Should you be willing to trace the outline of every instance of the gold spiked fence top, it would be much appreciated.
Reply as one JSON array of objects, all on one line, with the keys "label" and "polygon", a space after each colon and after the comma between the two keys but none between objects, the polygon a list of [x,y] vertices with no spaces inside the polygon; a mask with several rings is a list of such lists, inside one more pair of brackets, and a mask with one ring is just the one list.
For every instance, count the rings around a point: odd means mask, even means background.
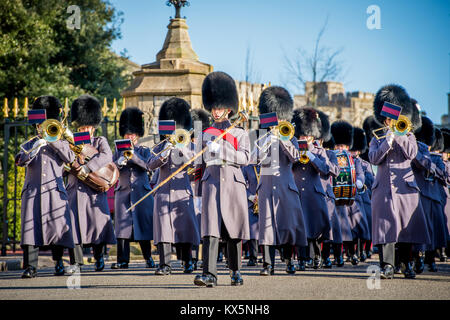
[{"label": "gold spiked fence top", "polygon": [[[29,101],[28,97],[22,98],[20,100],[16,97],[12,98],[12,103],[7,97],[3,98],[3,103],[2,110],[0,118],[13,120],[18,119],[23,119],[27,118],[28,111],[29,107]],[[113,118],[117,117],[119,112],[123,111],[126,106],[126,102],[124,97],[122,99],[121,107],[119,111],[118,104],[115,97],[112,102],[112,107],[108,107],[108,101],[106,97],[103,100],[102,113],[104,117],[109,116]],[[64,98],[63,110],[66,115],[69,113],[70,109],[69,98]],[[36,99],[32,99],[33,102]]]}]

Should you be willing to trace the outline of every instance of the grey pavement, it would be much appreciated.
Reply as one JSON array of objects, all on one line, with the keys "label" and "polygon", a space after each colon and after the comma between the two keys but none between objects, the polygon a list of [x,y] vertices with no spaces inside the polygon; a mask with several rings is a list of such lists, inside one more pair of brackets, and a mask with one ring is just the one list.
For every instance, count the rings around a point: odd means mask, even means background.
[{"label": "grey pavement", "polygon": [[[156,276],[153,269],[146,268],[144,261],[131,261],[129,269],[119,270],[112,270],[110,260],[102,272],[95,272],[93,264],[83,266],[80,276],[68,276],[54,277],[52,267],[43,267],[38,270],[38,277],[33,279],[21,279],[21,270],[0,272],[0,300],[18,299],[47,300],[59,299],[78,300],[96,299],[103,300],[127,299],[134,300],[232,300],[236,299],[255,300],[295,300],[314,299],[375,300],[379,299],[400,300],[410,299],[429,300],[450,299],[450,263],[437,263],[440,272],[432,273],[427,271],[417,276],[415,280],[404,279],[403,275],[395,275],[394,280],[379,280],[380,289],[373,288],[376,282],[370,280],[366,268],[376,265],[378,256],[374,255],[371,259],[356,266],[346,263],[344,267],[318,270],[308,269],[303,272],[298,272],[294,275],[288,275],[284,270],[284,264],[277,259],[274,276],[264,277],[259,275],[260,265],[256,267],[247,267],[244,259],[242,273],[245,284],[241,287],[231,287],[229,273],[223,262],[218,264],[218,286],[214,288],[196,287],[193,283],[194,276],[202,271],[198,270],[191,274],[184,274],[179,263],[174,261],[172,274],[168,276]],[[68,289],[72,287],[79,285],[79,289]]]}]

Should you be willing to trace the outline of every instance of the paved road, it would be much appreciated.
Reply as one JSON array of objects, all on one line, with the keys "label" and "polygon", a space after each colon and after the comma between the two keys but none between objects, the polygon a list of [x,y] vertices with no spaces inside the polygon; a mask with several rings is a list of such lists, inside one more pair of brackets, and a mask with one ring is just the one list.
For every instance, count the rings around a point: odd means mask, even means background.
[{"label": "paved road", "polygon": [[366,263],[361,263],[357,266],[346,265],[342,268],[316,270],[308,269],[304,272],[298,272],[294,275],[287,275],[284,270],[284,264],[277,260],[276,275],[269,277],[258,276],[260,267],[247,267],[244,259],[242,274],[244,278],[244,287],[231,287],[229,275],[223,263],[219,263],[219,273],[218,286],[214,288],[200,288],[193,285],[193,279],[201,270],[189,275],[183,274],[178,263],[174,263],[175,271],[169,276],[155,276],[154,270],[145,268],[144,262],[132,262],[128,270],[110,270],[110,262],[102,272],[95,272],[92,264],[84,266],[80,278],[80,289],[68,289],[67,282],[77,285],[74,279],[67,276],[57,277],[53,276],[53,267],[40,268],[37,279],[20,279],[21,271],[12,271],[0,272],[0,300],[17,299],[76,299],[125,299],[140,300],[144,299],[159,300],[193,300],[238,299],[255,300],[268,299],[277,300],[320,299],[346,299],[350,300],[365,299],[450,299],[450,263],[438,263],[439,273],[431,273],[426,271],[413,280],[404,279],[402,275],[398,275],[392,280],[381,280],[379,289],[370,290],[367,286],[368,273],[365,272],[369,266],[376,264],[376,255]]}]

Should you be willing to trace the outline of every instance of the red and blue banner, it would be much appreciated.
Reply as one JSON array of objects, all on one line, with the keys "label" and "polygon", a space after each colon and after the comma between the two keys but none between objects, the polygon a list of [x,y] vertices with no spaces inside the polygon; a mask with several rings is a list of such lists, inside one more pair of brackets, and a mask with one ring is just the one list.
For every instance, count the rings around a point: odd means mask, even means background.
[{"label": "red and blue banner", "polygon": [[124,151],[131,150],[132,148],[132,143],[130,139],[124,139],[120,140],[115,140],[115,145],[118,152],[122,152]]},{"label": "red and blue banner", "polygon": [[298,140],[299,150],[303,151],[307,151],[308,149],[308,142],[305,140]]},{"label": "red and blue banner", "polygon": [[83,144],[91,144],[91,137],[89,132],[87,131],[85,132],[78,132],[73,134],[74,142],[76,146]]},{"label": "red and blue banner", "polygon": [[29,110],[28,113],[28,122],[31,124],[39,124],[45,121],[46,119],[46,110],[44,109],[36,109],[32,110]]},{"label": "red and blue banner", "polygon": [[277,126],[278,124],[278,120],[277,116],[275,112],[271,113],[268,113],[262,114],[259,116],[260,122],[260,127],[263,129],[274,126]]},{"label": "red and blue banner", "polygon": [[158,126],[159,134],[162,135],[170,135],[174,133],[176,129],[176,125],[175,121],[171,120],[161,120],[158,122]]},{"label": "red and blue banner", "polygon": [[390,118],[394,120],[398,120],[402,110],[402,107],[386,102],[385,101],[380,114],[380,115],[385,117]]}]

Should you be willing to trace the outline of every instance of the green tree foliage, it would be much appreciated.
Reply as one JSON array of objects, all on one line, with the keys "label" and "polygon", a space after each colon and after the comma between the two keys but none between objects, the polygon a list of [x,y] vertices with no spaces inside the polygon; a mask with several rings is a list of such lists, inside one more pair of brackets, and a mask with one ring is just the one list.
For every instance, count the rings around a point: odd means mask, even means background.
[{"label": "green tree foliage", "polygon": [[[72,0],[68,1],[56,0],[1,0],[0,5],[0,97],[35,97],[45,94],[51,94],[61,98],[67,97],[72,100],[82,93],[88,93],[98,97],[119,98],[121,92],[129,83],[129,76],[124,75],[125,68],[118,55],[114,54],[110,48],[112,41],[121,37],[120,28],[122,13],[115,10],[108,1],[100,0]],[[66,9],[73,4],[80,8],[80,28],[68,28],[68,19],[73,15]]]},{"label": "green tree foliage", "polygon": [[[111,42],[121,37],[120,26],[123,20],[121,12],[117,12],[107,0],[0,0],[0,98],[7,97],[9,101],[9,109],[12,109],[13,96],[19,98],[21,109],[23,97],[28,97],[31,105],[34,97],[42,95],[54,95],[64,102],[64,98],[69,98],[69,104],[80,95],[86,93],[96,96],[102,103],[104,96],[111,102],[113,98],[120,99],[120,92],[128,86],[130,79],[122,57],[111,51]],[[14,157],[18,147],[27,137],[24,126],[9,129],[10,139],[6,146],[4,134],[5,122],[12,120],[6,118],[0,125],[0,145],[5,147],[2,151],[2,161],[6,151],[8,151],[7,164],[1,162],[0,191],[0,221],[3,222],[3,209],[7,205],[8,237],[11,239],[16,229],[16,240],[20,240],[20,197],[26,169],[15,166]],[[80,28],[68,28],[68,20],[74,13],[67,10],[72,4],[80,8]],[[103,134],[109,133],[110,141],[114,134],[114,126],[109,126]],[[18,121],[24,120],[22,109]],[[0,230],[0,241],[3,237],[3,230]],[[28,134],[34,135],[29,127]],[[17,146],[13,143],[17,137]],[[4,201],[5,192],[8,201]]]}]

